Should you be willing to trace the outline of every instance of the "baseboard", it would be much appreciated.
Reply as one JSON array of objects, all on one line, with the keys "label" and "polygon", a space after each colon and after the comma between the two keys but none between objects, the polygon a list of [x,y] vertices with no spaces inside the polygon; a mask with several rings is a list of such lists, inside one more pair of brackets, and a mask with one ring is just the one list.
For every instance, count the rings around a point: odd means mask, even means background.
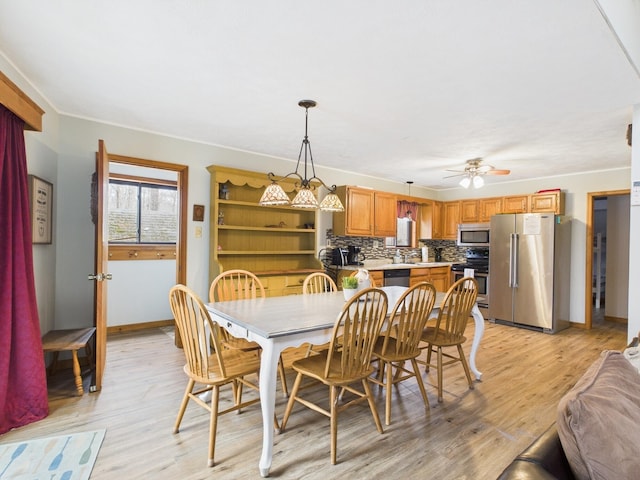
[{"label": "baseboard", "polygon": [[107,327],[107,334],[118,333],[154,328],[170,326],[174,326],[175,322],[173,318],[169,320],[163,320],[148,322],[132,324],[127,324]]},{"label": "baseboard", "polygon": [[628,319],[626,318],[616,317],[604,315],[604,320],[607,321],[617,323],[626,324],[628,323]]}]

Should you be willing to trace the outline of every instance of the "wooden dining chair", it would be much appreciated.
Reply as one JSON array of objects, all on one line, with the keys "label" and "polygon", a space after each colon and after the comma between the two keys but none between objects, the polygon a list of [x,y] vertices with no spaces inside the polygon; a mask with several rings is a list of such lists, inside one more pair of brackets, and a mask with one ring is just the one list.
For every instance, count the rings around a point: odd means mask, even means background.
[{"label": "wooden dining chair", "polygon": [[[258,277],[250,271],[239,269],[232,269],[221,273],[212,281],[209,291],[209,302],[240,300],[260,298],[265,298],[265,291],[263,286]],[[234,337],[225,329],[221,327],[221,345],[227,349],[248,351],[255,350],[259,351],[261,348],[259,344],[243,338]],[[278,368],[284,395],[288,396],[288,388],[282,358],[279,362]]]},{"label": "wooden dining chair", "polygon": [[[245,376],[258,373],[260,365],[259,357],[255,351],[246,351],[238,349],[227,349],[222,347],[222,330],[217,323],[213,322],[208,312],[199,298],[192,290],[183,285],[176,285],[169,292],[169,302],[181,337],[186,360],[184,371],[189,379],[174,426],[174,433],[178,433],[183,416],[190,400],[194,402],[210,412],[208,455],[208,466],[213,466],[217,428],[217,421],[219,416],[232,411],[236,411],[260,401],[259,396],[243,402],[242,397],[243,385],[258,391],[258,385],[246,380]],[[233,393],[233,405],[223,410],[219,410],[220,388],[229,384]],[[202,400],[199,395],[209,391],[213,392],[210,404]],[[213,353],[209,353],[209,344],[213,344]],[[196,382],[200,388],[194,390]]]},{"label": "wooden dining chair", "polygon": [[[476,301],[478,289],[477,281],[471,277],[464,277],[454,283],[447,292],[443,300],[434,326],[425,328],[421,336],[421,342],[427,345],[420,348],[427,350],[425,369],[428,373],[430,367],[436,366],[437,370],[438,401],[443,402],[443,366],[458,362],[462,364],[467,378],[470,390],[474,388],[469,368],[462,346],[466,340],[464,334],[471,311]],[[456,347],[458,355],[444,352],[444,348]],[[431,357],[434,350],[437,355],[437,361],[435,365],[431,364]],[[449,358],[447,362],[443,361],[444,357]]]},{"label": "wooden dining chair", "polygon": [[[379,362],[377,379],[373,376],[370,380],[386,389],[385,416],[385,425],[390,425],[391,414],[392,386],[415,376],[426,408],[430,406],[416,359],[421,353],[419,346],[423,330],[434,306],[436,293],[436,289],[431,283],[421,282],[406,290],[397,301],[389,318],[389,325],[384,333],[378,339],[373,351],[373,358]],[[410,362],[411,370],[405,367],[406,360]]]},{"label": "wooden dining chair", "polygon": [[323,272],[314,272],[306,277],[303,283],[303,294],[313,294],[327,292],[334,292],[339,290],[334,280],[327,274]]},{"label": "wooden dining chair", "polygon": [[[302,290],[304,295],[338,291],[338,288],[335,282],[328,274],[321,272],[314,272],[307,276],[304,281]],[[329,343],[319,345],[307,345],[306,354],[303,356],[307,356],[312,353],[317,353],[328,348]],[[285,367],[287,366],[285,361]],[[293,359],[297,360],[298,358]]]},{"label": "wooden dining chair", "polygon": [[[363,290],[346,302],[334,325],[332,336],[328,350],[293,362],[293,368],[297,374],[281,425],[281,431],[284,431],[295,402],[299,403],[330,418],[331,454],[331,464],[336,464],[338,417],[339,413],[360,402],[367,401],[378,431],[383,432],[370,387],[368,378],[375,370],[370,361],[374,345],[379,335],[387,313],[387,296],[382,290],[371,288]],[[302,379],[306,376],[329,387],[329,405],[328,409],[299,396]],[[338,393],[341,388],[355,395],[355,399],[339,404]],[[354,384],[360,382],[363,390],[357,389]]]}]

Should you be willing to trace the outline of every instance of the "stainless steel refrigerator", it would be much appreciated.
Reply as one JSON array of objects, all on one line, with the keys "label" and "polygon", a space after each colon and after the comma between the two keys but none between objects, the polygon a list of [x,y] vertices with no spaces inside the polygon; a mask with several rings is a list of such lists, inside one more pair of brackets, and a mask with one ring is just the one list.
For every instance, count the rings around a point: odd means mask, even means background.
[{"label": "stainless steel refrigerator", "polygon": [[570,260],[571,224],[569,218],[548,214],[504,214],[492,216],[490,225],[489,286],[490,298],[488,316],[491,321],[536,329],[548,333],[554,333],[569,326],[570,284]]}]

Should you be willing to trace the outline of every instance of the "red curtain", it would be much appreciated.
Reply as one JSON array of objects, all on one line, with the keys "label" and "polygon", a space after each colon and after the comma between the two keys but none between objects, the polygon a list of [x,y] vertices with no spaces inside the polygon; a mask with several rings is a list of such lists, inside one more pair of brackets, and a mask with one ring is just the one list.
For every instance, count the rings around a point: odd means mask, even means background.
[{"label": "red curtain", "polygon": [[24,122],[0,104],[0,435],[13,428],[28,424],[46,417],[48,413],[47,386],[34,282],[26,156],[24,137]]},{"label": "red curtain", "polygon": [[400,218],[408,217],[415,221],[418,219],[418,214],[419,204],[415,202],[411,202],[404,200],[397,202],[397,217]]}]

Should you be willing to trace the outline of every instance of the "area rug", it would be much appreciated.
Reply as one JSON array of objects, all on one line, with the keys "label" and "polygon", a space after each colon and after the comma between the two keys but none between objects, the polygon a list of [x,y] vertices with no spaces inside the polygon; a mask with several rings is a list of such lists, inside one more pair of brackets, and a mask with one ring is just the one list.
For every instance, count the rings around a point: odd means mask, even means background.
[{"label": "area rug", "polygon": [[92,431],[69,434],[0,445],[0,480],[88,480],[105,434],[105,429]]}]

